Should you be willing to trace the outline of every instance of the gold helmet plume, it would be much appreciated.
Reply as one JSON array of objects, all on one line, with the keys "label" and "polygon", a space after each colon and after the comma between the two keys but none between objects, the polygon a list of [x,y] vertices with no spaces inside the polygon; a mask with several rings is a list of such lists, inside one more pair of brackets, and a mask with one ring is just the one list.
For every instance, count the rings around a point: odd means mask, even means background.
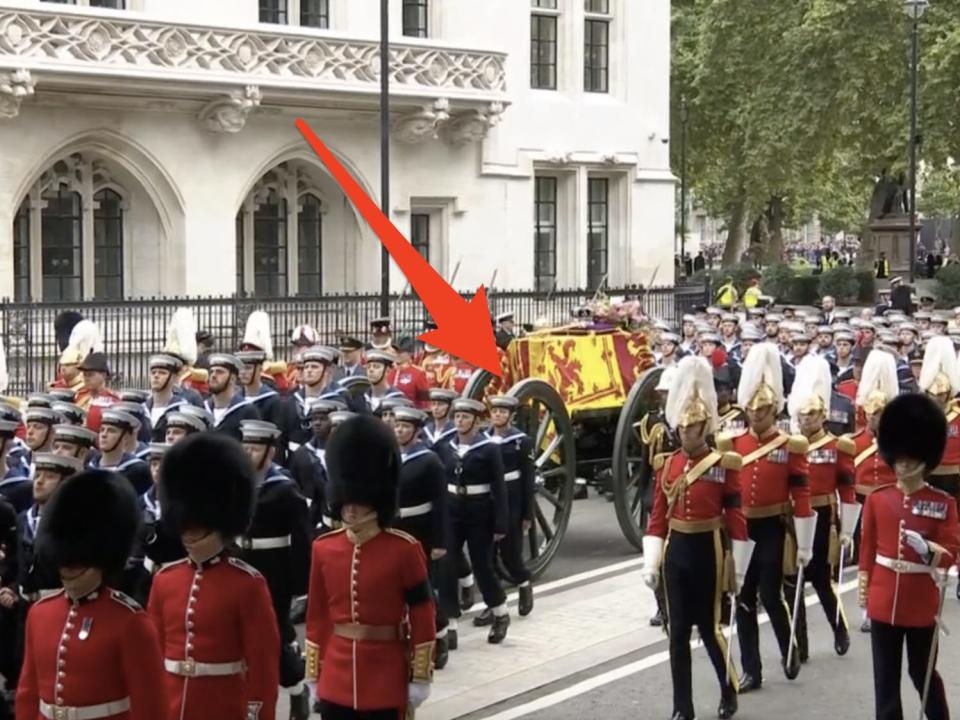
[{"label": "gold helmet plume", "polygon": [[819,412],[828,415],[830,411],[832,390],[832,379],[829,364],[823,357],[814,355],[807,355],[801,361],[797,368],[796,375],[787,405],[790,416],[796,422],[800,414]]},{"label": "gold helmet plume", "polygon": [[867,415],[874,415],[882,410],[888,402],[898,395],[899,389],[895,358],[891,353],[881,350],[874,350],[867,356],[858,386],[856,403],[862,407]]},{"label": "gold helmet plume", "polygon": [[719,425],[716,394],[711,367],[705,358],[689,356],[682,359],[678,365],[675,378],[669,389],[665,409],[666,422],[673,428],[687,427],[700,422],[705,423],[705,433],[710,434],[715,432]]},{"label": "gold helmet plume", "polygon": [[778,414],[783,409],[784,401],[782,368],[780,354],[773,343],[759,343],[752,348],[744,363],[738,388],[737,398],[748,409],[753,410],[773,406]]}]

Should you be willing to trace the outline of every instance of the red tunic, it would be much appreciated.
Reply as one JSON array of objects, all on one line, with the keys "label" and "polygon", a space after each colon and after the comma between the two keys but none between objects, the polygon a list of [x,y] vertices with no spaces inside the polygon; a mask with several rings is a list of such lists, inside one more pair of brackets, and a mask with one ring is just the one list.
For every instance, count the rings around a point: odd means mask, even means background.
[{"label": "red tunic", "polygon": [[838,438],[828,433],[822,432],[821,436],[811,440],[807,455],[809,469],[808,476],[811,498],[835,497],[839,493],[840,503],[853,504],[856,500],[853,484],[854,475],[853,468],[854,442],[848,438]]},{"label": "red tunic", "polygon": [[[745,519],[741,509],[740,487],[738,474],[735,468],[741,460],[738,456],[731,454],[712,453],[711,460],[698,467],[707,454],[689,459],[682,451],[676,451],[667,458],[658,476],[653,508],[645,534],[665,538],[669,528],[669,519],[698,523],[712,520],[722,517],[729,537],[736,540],[747,540],[747,531]],[[692,482],[688,481],[685,490],[678,495],[668,515],[668,501],[666,490],[680,475],[696,469],[698,476]]]},{"label": "red tunic", "polygon": [[164,716],[162,686],[156,681],[162,672],[161,654],[156,632],[147,615],[135,602],[118,591],[103,588],[78,602],[72,602],[62,591],[34,604],[27,618],[24,662],[16,697],[16,720],[45,720],[40,708],[41,702],[66,708],[85,708],[128,700],[129,710],[109,715],[110,720],[161,720]]},{"label": "red tunic", "polygon": [[86,427],[95,432],[99,432],[102,416],[103,409],[121,401],[119,395],[106,388],[102,389],[97,395],[93,395],[89,390],[84,387],[77,394],[75,403],[87,411],[86,422]]},{"label": "red tunic", "polygon": [[873,435],[867,430],[862,430],[850,436],[855,445],[853,457],[855,484],[855,490],[857,494],[865,496],[870,494],[878,488],[896,483],[896,476],[892,469],[885,463],[877,452],[877,446]]},{"label": "red tunic", "polygon": [[[806,439],[793,437],[778,431],[763,439],[758,438],[751,430],[732,438],[732,449],[743,457],[743,467],[740,474],[742,505],[746,517],[764,517],[766,511],[778,505],[785,506],[792,501],[794,517],[811,517],[813,513],[810,502],[810,489],[807,479],[809,468],[806,456]],[[765,450],[758,455],[757,450]]]},{"label": "red tunic", "polygon": [[855,403],[857,399],[858,385],[858,381],[852,378],[843,381],[837,384],[836,389],[837,392],[847,397]]},{"label": "red tunic", "polygon": [[458,359],[453,366],[452,372],[449,378],[449,383],[448,387],[461,395],[464,391],[466,386],[476,369],[473,365]]},{"label": "red tunic", "polygon": [[[428,580],[426,560],[420,543],[410,535],[393,529],[388,529],[360,538],[345,530],[326,534],[314,541],[306,623],[307,657],[307,680],[318,678],[318,696],[330,702],[358,710],[405,709],[413,659],[413,674],[420,679],[430,676],[435,635],[434,603]],[[379,630],[406,629],[393,640],[348,639],[343,628],[357,630],[372,626]]]},{"label": "red tunic", "polygon": [[[930,573],[917,567],[923,561],[904,540],[902,530],[914,530],[926,539],[946,548],[947,553],[939,558],[939,567],[945,569],[951,565],[960,545],[956,501],[943,492],[927,486],[907,495],[896,485],[879,489],[868,497],[863,509],[860,560],[861,599],[866,594],[868,617],[883,623],[909,627],[928,627],[934,624],[939,608],[939,590]],[[884,565],[893,559],[911,563],[911,567],[900,572]]]},{"label": "red tunic", "polygon": [[413,402],[417,408],[423,409],[429,407],[429,396],[430,385],[424,371],[415,365],[408,364],[393,368],[389,371],[387,383],[403,392],[405,396]]},{"label": "red tunic", "polygon": [[960,465],[960,409],[955,405],[948,409],[946,414],[947,424],[947,441],[943,456],[941,461],[941,465]]},{"label": "red tunic", "polygon": [[219,676],[201,675],[190,677],[168,671],[163,673],[165,719],[174,720],[274,720],[278,694],[280,641],[272,603],[265,580],[255,569],[238,559],[221,555],[199,566],[187,559],[167,566],[154,577],[147,610],[159,632],[164,660],[219,664],[244,663],[247,670]]}]

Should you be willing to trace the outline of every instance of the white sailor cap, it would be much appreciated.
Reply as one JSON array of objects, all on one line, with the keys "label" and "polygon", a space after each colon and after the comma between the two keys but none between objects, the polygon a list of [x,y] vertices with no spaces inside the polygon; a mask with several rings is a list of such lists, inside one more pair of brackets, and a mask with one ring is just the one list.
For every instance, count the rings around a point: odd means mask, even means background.
[{"label": "white sailor cap", "polygon": [[37,453],[32,457],[32,462],[36,470],[50,471],[58,473],[64,476],[72,475],[83,470],[83,464],[81,460],[72,456],[59,454],[50,452]]},{"label": "white sailor cap", "polygon": [[132,430],[140,427],[140,421],[133,415],[123,410],[113,407],[109,407],[103,410],[100,424]]},{"label": "white sailor cap", "polygon": [[489,398],[489,403],[491,408],[498,408],[507,409],[513,411],[517,410],[520,404],[519,400],[517,397],[510,395],[497,395]]},{"label": "white sailor cap", "polygon": [[394,416],[395,422],[406,422],[414,425],[418,427],[422,426],[427,420],[427,414],[421,410],[413,407],[399,407],[394,410]]},{"label": "white sailor cap", "polygon": [[462,398],[462,397],[455,400],[452,405],[452,412],[464,412],[471,413],[475,415],[480,415],[484,414],[486,410],[486,406],[482,401],[469,398]]},{"label": "white sailor cap", "polygon": [[240,430],[243,443],[250,443],[271,445],[280,437],[281,433],[280,429],[272,422],[260,420],[242,420],[240,424]]},{"label": "white sailor cap", "polygon": [[234,354],[224,353],[216,353],[209,356],[209,367],[212,369],[218,367],[224,368],[238,375],[241,368],[241,362]]},{"label": "white sailor cap", "polygon": [[54,441],[61,441],[88,448],[93,447],[97,438],[97,434],[84,426],[61,424],[54,426]]},{"label": "white sailor cap", "polygon": [[179,428],[190,431],[197,432],[202,432],[208,429],[208,426],[201,417],[195,414],[184,412],[185,407],[179,410],[171,412],[166,417],[166,428]]}]

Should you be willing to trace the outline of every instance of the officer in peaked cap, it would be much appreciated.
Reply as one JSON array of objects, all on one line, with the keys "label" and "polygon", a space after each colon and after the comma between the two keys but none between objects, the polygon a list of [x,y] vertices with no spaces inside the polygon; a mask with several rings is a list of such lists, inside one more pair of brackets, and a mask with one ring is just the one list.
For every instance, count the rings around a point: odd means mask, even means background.
[{"label": "officer in peaked cap", "polygon": [[214,417],[213,430],[230,436],[237,440],[241,439],[240,426],[243,420],[260,420],[260,414],[256,406],[243,396],[238,385],[241,363],[234,354],[219,353],[210,355],[209,385],[210,395],[204,406]]},{"label": "officer in peaked cap", "polygon": [[119,401],[119,395],[106,387],[106,383],[111,374],[106,355],[101,352],[92,352],[81,362],[79,368],[83,374],[83,386],[77,393],[76,403],[87,410],[87,426],[95,432],[99,431],[101,414],[105,408]]},{"label": "officer in peaked cap", "polygon": [[[136,496],[123,478],[111,472],[90,470],[67,479],[55,490],[40,520],[36,544],[38,554],[49,558],[58,570],[65,591],[34,604],[27,621],[24,671],[17,693],[17,713],[25,717],[51,717],[103,718],[128,712],[133,717],[164,706],[162,685],[158,680],[164,670],[156,630],[147,614],[134,600],[111,586],[111,579],[124,567],[139,524]],[[116,665],[118,658],[135,659],[136,671],[103,672],[104,668]]]},{"label": "officer in peaked cap", "polygon": [[498,314],[495,319],[497,326],[495,334],[495,338],[498,346],[503,349],[507,349],[511,343],[516,338],[515,327],[515,317],[513,311],[506,311]]},{"label": "officer in peaked cap", "polygon": [[390,317],[380,317],[370,321],[371,340],[367,349],[388,350],[392,347],[392,329]]},{"label": "officer in peaked cap", "polygon": [[333,380],[338,381],[345,377],[354,376],[363,376],[365,373],[362,363],[362,353],[364,346],[363,342],[349,335],[341,335],[338,341],[340,357],[338,366],[334,375]]},{"label": "officer in peaked cap", "polygon": [[291,720],[307,720],[310,712],[310,697],[308,688],[303,684],[304,668],[295,630],[289,619],[293,597],[306,594],[312,536],[306,499],[300,494],[297,484],[275,461],[278,445],[283,437],[280,429],[272,423],[260,420],[244,420],[240,426],[243,447],[252,462],[257,480],[256,505],[252,522],[246,533],[238,539],[243,559],[262,573],[269,587],[281,640],[279,684],[291,698]]},{"label": "officer in peaked cap", "polygon": [[111,407],[103,411],[99,436],[99,445],[100,455],[92,460],[90,464],[91,468],[108,469],[121,473],[130,481],[139,497],[152,486],[152,479],[146,462],[124,448],[128,436],[134,436],[140,424],[130,413]]}]

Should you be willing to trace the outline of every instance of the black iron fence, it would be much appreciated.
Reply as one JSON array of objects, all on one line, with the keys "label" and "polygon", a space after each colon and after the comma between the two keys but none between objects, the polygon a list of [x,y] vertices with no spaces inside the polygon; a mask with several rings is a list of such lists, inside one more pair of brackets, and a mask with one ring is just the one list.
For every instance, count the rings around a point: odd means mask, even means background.
[{"label": "black iron fence", "polygon": [[[334,344],[342,332],[367,339],[370,321],[379,316],[380,298],[378,294],[348,294],[309,298],[266,299],[250,298],[165,298],[105,302],[59,303],[0,303],[0,329],[6,350],[9,379],[8,394],[22,396],[43,389],[56,373],[59,354],[54,331],[54,319],[62,311],[75,310],[98,325],[112,370],[114,387],[147,387],[147,358],[164,347],[170,318],[178,307],[192,309],[199,329],[211,332],[219,349],[236,349],[240,343],[248,316],[256,309],[269,313],[276,359],[290,360],[290,334],[299,325],[308,324],[318,332],[321,343]],[[518,324],[546,323],[554,326],[569,322],[571,308],[593,299],[594,292],[586,290],[564,290],[547,294],[528,291],[498,291],[489,295],[491,314],[512,311]],[[682,315],[709,301],[709,291],[701,285],[682,285],[640,291],[648,316],[679,322]],[[417,296],[392,296],[390,306],[395,337],[418,335],[429,317]],[[639,295],[634,287],[608,290],[609,298]]]}]

